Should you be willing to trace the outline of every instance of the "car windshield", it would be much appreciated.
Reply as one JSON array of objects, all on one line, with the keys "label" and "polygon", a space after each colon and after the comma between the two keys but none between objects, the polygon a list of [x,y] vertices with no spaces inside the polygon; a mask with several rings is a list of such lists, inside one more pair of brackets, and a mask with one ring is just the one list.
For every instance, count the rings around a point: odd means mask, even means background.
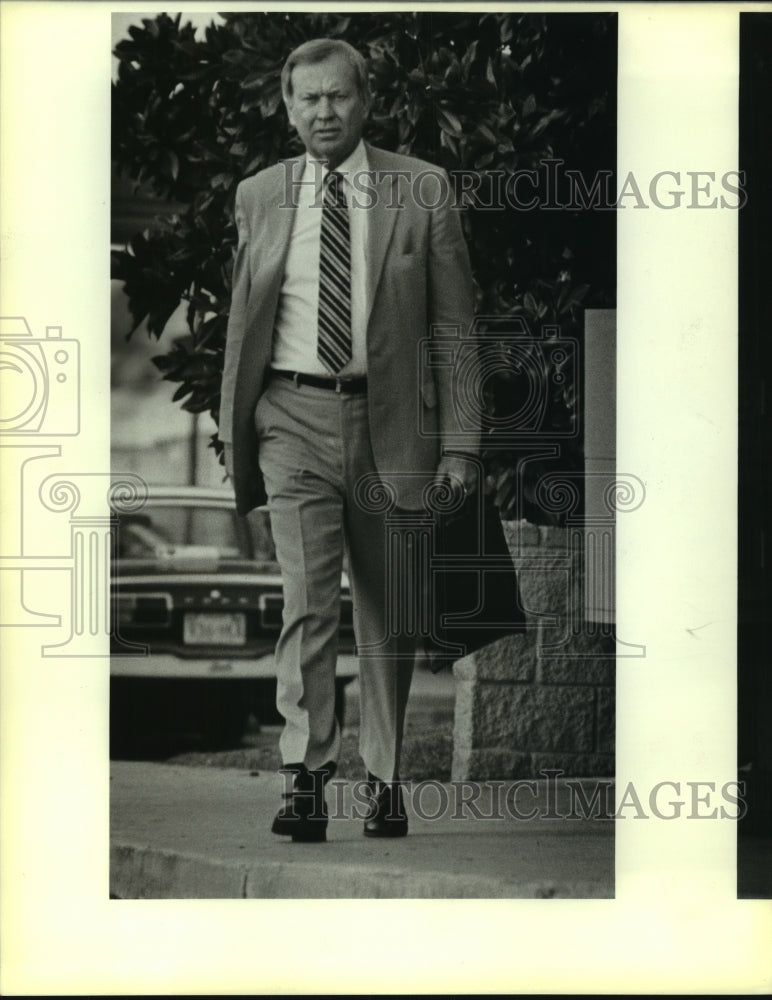
[{"label": "car windshield", "polygon": [[179,565],[192,569],[194,563],[200,563],[202,569],[211,564],[216,566],[224,562],[263,561],[271,562],[276,559],[267,516],[261,511],[250,517],[249,527],[230,509],[214,506],[167,503],[149,503],[139,512],[119,518],[117,555],[120,561],[139,561],[156,563],[161,568]]}]

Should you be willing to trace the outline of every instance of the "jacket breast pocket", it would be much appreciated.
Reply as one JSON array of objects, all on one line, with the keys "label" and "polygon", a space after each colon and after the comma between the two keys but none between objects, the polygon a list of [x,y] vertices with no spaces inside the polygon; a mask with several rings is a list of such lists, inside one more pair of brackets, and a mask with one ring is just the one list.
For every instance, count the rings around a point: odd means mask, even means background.
[{"label": "jacket breast pocket", "polygon": [[418,267],[420,259],[419,255],[411,251],[402,251],[393,255],[391,259],[395,266],[404,268],[405,267]]},{"label": "jacket breast pocket", "polygon": [[397,232],[392,246],[393,248],[392,252],[399,258],[412,259],[416,261],[420,260],[426,256],[426,237],[422,232],[414,227],[406,227],[404,231]]}]

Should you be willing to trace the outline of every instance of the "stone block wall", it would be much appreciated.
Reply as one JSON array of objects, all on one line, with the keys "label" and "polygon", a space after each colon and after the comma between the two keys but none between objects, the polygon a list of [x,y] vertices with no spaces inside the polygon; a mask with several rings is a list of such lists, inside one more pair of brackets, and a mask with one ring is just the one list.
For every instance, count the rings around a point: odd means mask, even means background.
[{"label": "stone block wall", "polygon": [[567,777],[606,776],[614,774],[615,699],[615,644],[610,626],[583,621],[583,564],[581,535],[562,528],[536,526],[523,522],[503,523],[518,572],[522,602],[527,614],[528,631],[504,638],[455,663],[454,669],[457,685],[452,778],[480,780],[538,777],[543,769],[561,769]]}]

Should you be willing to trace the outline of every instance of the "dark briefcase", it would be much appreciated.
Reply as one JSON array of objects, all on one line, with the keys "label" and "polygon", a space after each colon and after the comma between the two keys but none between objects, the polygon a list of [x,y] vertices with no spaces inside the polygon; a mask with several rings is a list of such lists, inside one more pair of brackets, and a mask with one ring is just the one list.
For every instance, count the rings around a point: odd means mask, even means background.
[{"label": "dark briefcase", "polygon": [[525,615],[521,602],[517,576],[498,512],[493,500],[477,491],[468,497],[459,511],[449,514],[435,514],[434,544],[429,564],[427,599],[431,632],[424,640],[425,652],[433,670],[437,671],[466,655],[506,635],[524,631],[526,627]]}]

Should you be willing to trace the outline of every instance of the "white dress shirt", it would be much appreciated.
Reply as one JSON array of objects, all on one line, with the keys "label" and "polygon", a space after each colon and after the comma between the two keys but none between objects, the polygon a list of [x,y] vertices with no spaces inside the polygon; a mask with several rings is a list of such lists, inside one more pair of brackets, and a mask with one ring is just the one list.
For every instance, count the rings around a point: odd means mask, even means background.
[{"label": "white dress shirt", "polygon": [[[330,373],[317,356],[317,329],[319,286],[319,261],[322,212],[322,186],[328,170],[325,164],[308,156],[301,183],[297,190],[297,202],[276,316],[273,346],[272,367],[287,370],[329,377]],[[365,144],[361,139],[356,148],[336,169],[343,177],[343,188],[348,205],[351,253],[351,312],[352,358],[340,373],[342,377],[366,374],[366,340],[367,208],[357,204],[351,178],[355,172],[368,170]]]}]

